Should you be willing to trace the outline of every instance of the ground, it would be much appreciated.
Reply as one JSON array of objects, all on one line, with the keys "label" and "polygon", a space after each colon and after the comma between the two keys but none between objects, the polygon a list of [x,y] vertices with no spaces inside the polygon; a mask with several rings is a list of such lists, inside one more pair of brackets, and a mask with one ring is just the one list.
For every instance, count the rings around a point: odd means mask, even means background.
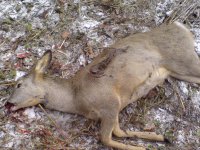
[{"label": "ground", "polygon": [[[29,72],[36,61],[47,50],[53,50],[53,62],[49,74],[63,78],[69,78],[74,75],[79,68],[88,64],[101,52],[104,47],[107,47],[119,39],[138,32],[146,32],[168,20],[172,21],[175,20],[185,23],[194,35],[196,52],[200,55],[200,6],[198,1],[168,0],[104,0],[100,1],[88,0],[20,0],[16,1],[10,0],[0,1],[0,105],[0,145],[1,149],[56,149],[113,150],[101,144],[99,137],[99,122],[95,122],[87,119],[81,116],[47,110],[40,107],[33,107],[24,109],[17,112],[10,112],[8,107],[3,106],[13,90],[13,85],[17,79]],[[171,144],[156,142],[152,142],[129,138],[123,139],[115,138],[116,140],[135,145],[137,144],[142,145],[150,149],[173,150],[200,150],[200,86],[193,84],[184,82],[169,78],[165,83],[151,90],[149,94],[140,99],[137,103],[133,103],[126,107],[120,114],[120,125],[124,130],[153,131],[164,135],[170,139]]]}]

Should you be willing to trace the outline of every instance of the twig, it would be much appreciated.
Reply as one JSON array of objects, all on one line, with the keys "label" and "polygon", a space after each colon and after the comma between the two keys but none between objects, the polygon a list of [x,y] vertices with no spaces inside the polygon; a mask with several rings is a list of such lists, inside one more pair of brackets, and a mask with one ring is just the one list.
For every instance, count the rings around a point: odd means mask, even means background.
[{"label": "twig", "polygon": [[64,39],[60,46],[59,45],[58,49],[61,49],[66,40],[67,39]]},{"label": "twig", "polygon": [[0,85],[4,86],[15,85],[17,83],[13,82],[10,82],[12,83],[0,83]]},{"label": "twig", "polygon": [[59,50],[57,50],[55,51],[65,55],[67,57],[69,56],[65,53]]},{"label": "twig", "polygon": [[180,3],[175,10],[174,9],[173,13],[164,21],[169,24],[175,21],[176,21],[176,20],[181,18],[182,20],[186,20],[190,13],[191,12],[196,9],[198,3],[197,3],[190,1],[184,0],[181,5]]},{"label": "twig", "polygon": [[45,110],[41,105],[40,103],[39,106],[43,112],[44,112],[47,117],[52,123],[58,131],[65,139],[66,140],[67,140],[67,136],[65,135],[65,131],[62,129],[61,128],[48,114]]},{"label": "twig", "polygon": [[41,34],[43,33],[41,32],[43,32],[47,29],[43,29],[41,30],[31,37],[26,41],[31,41]]}]

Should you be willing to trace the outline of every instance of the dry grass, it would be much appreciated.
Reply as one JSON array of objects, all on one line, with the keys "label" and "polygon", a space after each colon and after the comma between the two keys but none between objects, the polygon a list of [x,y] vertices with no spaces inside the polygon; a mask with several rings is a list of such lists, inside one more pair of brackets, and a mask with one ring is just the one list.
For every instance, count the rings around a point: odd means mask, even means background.
[{"label": "dry grass", "polygon": [[180,0],[178,5],[175,8],[171,14],[165,21],[165,22],[170,23],[174,22],[174,21],[178,20],[182,22],[186,20],[187,20],[187,19],[192,12],[194,12],[195,9],[199,6],[200,6],[200,3],[198,1],[194,0],[189,0],[191,1],[185,0]]}]

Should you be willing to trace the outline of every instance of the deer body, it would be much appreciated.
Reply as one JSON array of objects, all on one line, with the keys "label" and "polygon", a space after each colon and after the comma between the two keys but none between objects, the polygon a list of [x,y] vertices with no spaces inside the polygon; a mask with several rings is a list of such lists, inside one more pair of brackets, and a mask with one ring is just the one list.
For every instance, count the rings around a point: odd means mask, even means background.
[{"label": "deer body", "polygon": [[145,148],[137,146],[126,145],[122,143],[112,140],[112,134],[113,134],[119,137],[137,137],[151,140],[164,141],[164,137],[153,132],[142,132],[124,131],[119,128],[118,115],[121,110],[129,104],[146,94],[157,85],[161,83],[170,75],[179,79],[191,82],[200,83],[200,64],[198,56],[194,51],[194,41],[191,33],[181,24],[176,22],[170,25],[163,25],[160,27],[149,32],[132,35],[117,42],[98,56],[93,62],[82,69],[72,78],[67,80],[61,79],[53,80],[43,75],[51,59],[51,51],[46,52],[42,58],[38,62],[32,73],[20,81],[21,87],[16,89],[13,95],[9,101],[10,102],[15,104],[14,110],[24,107],[32,106],[37,104],[42,103],[48,108],[71,113],[76,113],[95,120],[100,119],[101,121],[101,141],[105,144],[109,146],[121,149],[134,150],[144,150]]}]

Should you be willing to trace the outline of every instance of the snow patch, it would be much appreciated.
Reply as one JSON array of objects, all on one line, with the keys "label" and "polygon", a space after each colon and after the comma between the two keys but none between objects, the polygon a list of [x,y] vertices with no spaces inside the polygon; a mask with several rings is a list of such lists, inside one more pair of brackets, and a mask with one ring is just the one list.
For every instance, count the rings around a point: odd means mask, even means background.
[{"label": "snow patch", "polygon": [[194,33],[195,37],[195,50],[198,54],[199,56],[200,54],[200,28],[192,28],[192,32]]},{"label": "snow patch", "polygon": [[27,119],[35,119],[36,117],[36,115],[34,107],[30,108],[25,109],[24,114],[25,115],[29,118]]},{"label": "snow patch", "polygon": [[95,27],[100,23],[96,21],[91,19],[87,18],[87,20],[85,20],[82,22],[82,26],[83,30],[85,28],[94,28]]},{"label": "snow patch", "polygon": [[191,97],[192,102],[194,106],[196,109],[200,109],[200,91],[197,91],[193,92],[193,93]]},{"label": "snow patch", "polygon": [[166,16],[166,15],[170,15],[172,12],[172,10],[171,10],[173,6],[174,2],[174,0],[165,0],[163,1],[158,3],[156,8],[155,21],[157,25],[161,24],[164,20]]},{"label": "snow patch", "polygon": [[153,112],[154,116],[154,120],[156,120],[160,122],[160,128],[164,129],[167,123],[169,124],[170,123],[174,121],[175,119],[173,115],[169,114],[166,110],[159,108],[158,110],[154,110]]},{"label": "snow patch", "polygon": [[73,22],[73,28],[72,26],[73,32],[76,31],[74,32],[80,31],[78,32],[84,33],[86,34],[88,38],[92,38],[93,39],[98,38],[98,37],[97,32],[96,34],[94,37],[95,32],[96,32],[98,31],[94,31],[94,29],[101,23],[92,18],[88,16],[87,15],[87,6],[81,6],[80,11],[80,15],[78,19]]},{"label": "snow patch", "polygon": [[22,77],[27,74],[27,73],[23,71],[18,71],[17,69],[16,73],[15,80],[16,81]]},{"label": "snow patch", "polygon": [[80,19],[75,21],[73,24],[74,27],[73,27],[75,31],[77,30],[83,33],[88,34],[86,33],[91,31],[88,31],[92,29],[91,28],[98,27],[96,26],[100,24],[100,23],[93,19],[85,16],[86,17],[84,17]]},{"label": "snow patch", "polygon": [[1,55],[0,60],[3,61],[7,61],[14,55],[10,52],[7,52],[9,53],[5,53],[4,55]]},{"label": "snow patch", "polygon": [[182,92],[187,95],[188,95],[189,91],[188,90],[188,86],[185,82],[181,81],[179,82],[178,83],[178,84],[180,88],[181,92]]},{"label": "snow patch", "polygon": [[179,144],[184,143],[185,143],[185,133],[181,130],[179,131],[178,132],[177,140]]},{"label": "snow patch", "polygon": [[3,1],[5,2],[1,2],[0,9],[1,10],[0,13],[0,20],[8,19],[7,18],[8,16],[13,19],[16,20],[20,20],[25,17],[27,13],[27,9],[26,8],[22,3],[21,1]]},{"label": "snow patch", "polygon": [[81,66],[85,66],[86,64],[86,60],[84,56],[85,55],[80,55],[79,59],[78,60]]},{"label": "snow patch", "polygon": [[0,131],[0,139],[2,139],[5,134],[3,131]]},{"label": "snow patch", "polygon": [[15,142],[11,141],[5,144],[6,149],[7,148],[12,148],[14,144],[14,143]]}]

